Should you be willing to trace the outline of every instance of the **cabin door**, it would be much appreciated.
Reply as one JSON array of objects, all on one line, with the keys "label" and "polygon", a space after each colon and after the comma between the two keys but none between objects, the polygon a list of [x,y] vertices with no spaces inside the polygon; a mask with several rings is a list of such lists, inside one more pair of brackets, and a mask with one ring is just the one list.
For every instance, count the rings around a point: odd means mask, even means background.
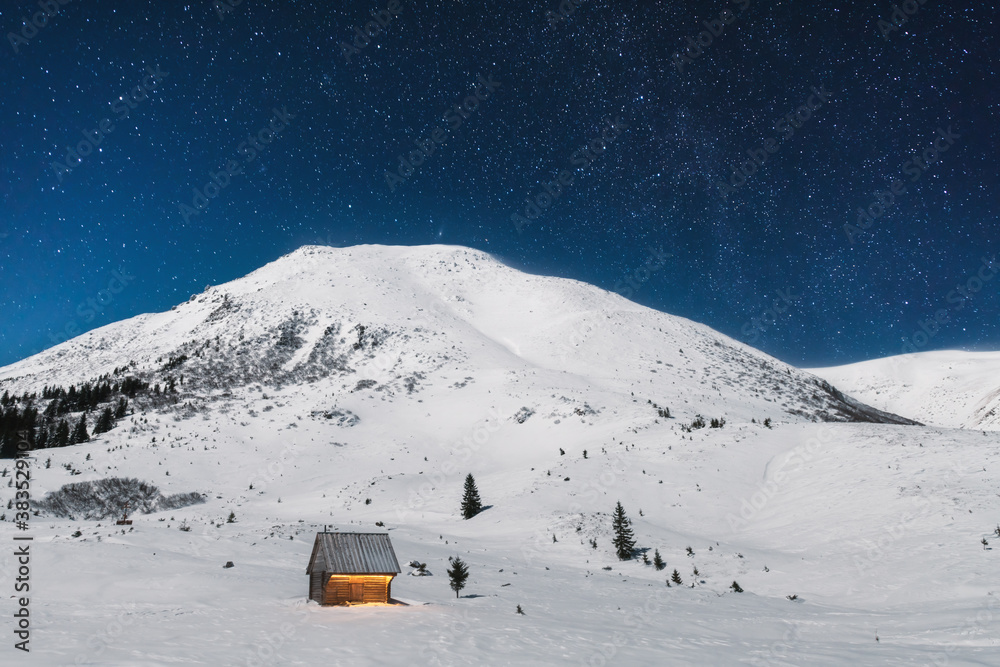
[{"label": "cabin door", "polygon": [[364,600],[364,583],[350,583],[350,601],[353,602],[362,603]]}]

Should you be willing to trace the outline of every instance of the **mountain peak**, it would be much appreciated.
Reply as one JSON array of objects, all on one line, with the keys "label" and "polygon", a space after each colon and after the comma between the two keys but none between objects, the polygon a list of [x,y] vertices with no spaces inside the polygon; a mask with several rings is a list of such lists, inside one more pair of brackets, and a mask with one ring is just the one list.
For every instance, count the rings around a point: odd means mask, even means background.
[{"label": "mountain peak", "polygon": [[194,394],[258,384],[277,387],[318,382],[317,390],[334,396],[353,391],[359,381],[393,396],[419,399],[423,391],[441,395],[475,380],[490,393],[539,392],[532,410],[552,410],[554,397],[574,395],[611,406],[627,395],[629,403],[670,406],[676,415],[745,419],[903,421],[846,398],[825,382],[699,324],[644,307],[593,286],[571,280],[526,274],[503,264],[485,252],[459,246],[352,246],[343,249],[309,244],[240,279],[210,288],[164,313],[144,315],[103,327],[0,371],[0,387],[17,384],[20,390],[84,382],[127,366],[151,385],[184,374],[186,388]]}]

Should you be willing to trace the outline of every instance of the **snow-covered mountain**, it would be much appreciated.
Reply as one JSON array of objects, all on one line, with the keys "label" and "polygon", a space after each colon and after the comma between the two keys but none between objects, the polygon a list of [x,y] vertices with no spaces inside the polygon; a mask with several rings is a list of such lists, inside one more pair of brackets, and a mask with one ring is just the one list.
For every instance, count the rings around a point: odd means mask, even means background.
[{"label": "snow-covered mountain", "polygon": [[355,390],[381,396],[468,395],[456,390],[478,384],[473,393],[496,392],[512,395],[537,389],[551,392],[529,408],[555,416],[572,402],[606,410],[613,396],[629,395],[670,408],[676,416],[691,420],[697,415],[733,419],[839,420],[908,423],[851,400],[823,381],[697,323],[643,307],[612,293],[577,281],[524,274],[477,250],[447,246],[403,247],[363,246],[340,249],[308,245],[236,281],[208,289],[168,312],[141,316],[100,328],[0,371],[0,391],[16,384],[19,391],[77,383],[123,368],[152,383],[183,375],[185,399],[200,405],[215,393],[258,382],[278,386],[317,383],[324,388],[323,409]]},{"label": "snow-covered mountain", "polygon": [[[0,396],[107,377],[116,383],[132,377],[176,392],[138,393],[114,428],[82,444],[36,451],[28,460],[32,499],[73,483],[131,476],[147,483],[150,514],[136,514],[133,525],[44,514],[31,516],[31,653],[17,656],[30,665],[345,665],[976,665],[993,664],[999,641],[993,629],[1000,607],[992,533],[1000,515],[1000,434],[916,425],[848,398],[826,382],[696,323],[645,308],[590,285],[518,272],[477,251],[452,247],[387,248],[303,248],[237,281],[210,288],[166,313],[145,315],[105,327],[0,370]],[[391,586],[401,605],[330,608],[307,602],[307,565],[316,531],[326,525],[344,531],[387,531],[405,572]],[[667,568],[615,558],[610,514],[619,500],[632,521],[638,553],[664,558]],[[0,461],[0,541],[26,534],[11,523],[16,492],[10,462]],[[458,513],[464,480],[474,474],[486,511],[467,521]],[[460,599],[450,590],[445,571],[454,555],[468,562],[471,575]],[[11,548],[0,551],[0,581],[13,582],[20,566]],[[411,560],[426,564],[431,576],[409,576]],[[201,504],[169,502],[201,492]],[[79,495],[67,494],[65,506],[77,513]],[[54,399],[36,399],[43,415]],[[675,569],[683,584],[666,585]]]},{"label": "snow-covered mountain", "polygon": [[925,423],[952,428],[964,428],[986,430],[1000,430],[1000,352],[931,351],[867,361],[843,366],[811,369],[816,374],[869,405]]}]

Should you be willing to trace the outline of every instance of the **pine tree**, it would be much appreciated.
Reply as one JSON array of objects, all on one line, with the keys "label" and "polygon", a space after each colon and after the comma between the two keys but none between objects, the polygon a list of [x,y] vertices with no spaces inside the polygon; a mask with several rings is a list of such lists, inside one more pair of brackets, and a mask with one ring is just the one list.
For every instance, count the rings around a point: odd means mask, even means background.
[{"label": "pine tree", "polygon": [[452,568],[447,569],[447,573],[450,579],[450,587],[455,591],[457,599],[459,596],[459,592],[465,587],[465,583],[469,575],[468,569],[466,565],[460,558],[457,557],[452,560]]},{"label": "pine tree", "polygon": [[85,412],[81,417],[70,438],[70,444],[78,444],[88,442],[90,439],[87,429],[86,414]]},{"label": "pine tree", "polygon": [[734,592],[740,593],[744,592],[741,586],[734,580],[734,581],[730,587]]},{"label": "pine tree", "polygon": [[99,417],[94,427],[93,431],[94,435],[105,433],[111,430],[114,426],[114,416],[110,408],[105,408]]},{"label": "pine tree", "polygon": [[626,560],[631,559],[635,545],[633,533],[630,527],[631,521],[627,518],[622,505],[618,500],[613,516],[613,529],[615,534],[613,541],[617,555],[620,560]]},{"label": "pine tree", "polygon": [[657,548],[654,552],[654,558],[653,562],[654,566],[658,571],[662,570],[666,567],[666,563],[662,559]]},{"label": "pine tree", "polygon": [[483,510],[482,505],[473,475],[471,473],[466,476],[465,482],[464,493],[461,508],[462,514],[464,519],[471,519]]},{"label": "pine tree", "polygon": [[677,569],[674,569],[671,576],[671,580],[674,584],[678,585],[682,585],[682,580],[680,575]]},{"label": "pine tree", "polygon": [[69,444],[70,434],[70,429],[66,420],[62,418],[56,428],[53,447],[64,447]]},{"label": "pine tree", "polygon": [[126,398],[121,398],[119,402],[115,411],[114,416],[115,420],[120,420],[126,416],[127,402]]}]

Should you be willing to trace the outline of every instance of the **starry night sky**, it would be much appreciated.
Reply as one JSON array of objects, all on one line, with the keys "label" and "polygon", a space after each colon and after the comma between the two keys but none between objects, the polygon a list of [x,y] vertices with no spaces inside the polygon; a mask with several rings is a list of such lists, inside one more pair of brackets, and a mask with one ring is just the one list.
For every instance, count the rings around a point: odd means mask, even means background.
[{"label": "starry night sky", "polygon": [[[39,29],[21,27],[38,10],[37,0],[5,0],[0,11],[0,90],[0,365],[50,346],[73,324],[85,330],[144,312],[163,311],[209,285],[235,279],[304,244],[461,244],[481,249],[524,271],[571,277],[625,293],[640,303],[701,322],[796,365],[826,365],[896,354],[940,308],[948,314],[932,338],[918,336],[919,349],[1000,349],[1000,278],[969,282],[1000,249],[996,233],[1000,206],[999,11],[981,0],[911,2],[906,24],[891,31],[892,2],[791,3],[750,0],[623,2],[584,0],[568,17],[553,19],[559,1],[398,0],[399,14],[355,53],[342,46],[391,1],[349,2],[265,1],[138,3],[72,0]],[[445,141],[408,177],[388,187],[386,174],[440,126]],[[565,169],[574,180],[549,207],[524,225],[511,221]],[[844,230],[898,178],[905,188],[867,229]],[[229,163],[240,171],[196,214],[181,209]],[[719,186],[749,154],[766,155],[766,162],[724,199]],[[928,148],[951,125],[953,137],[934,164],[903,171],[910,153]],[[103,118],[113,124],[92,153],[66,171],[68,149],[96,136]],[[724,9],[734,12],[712,43],[677,57]],[[480,75],[501,84],[472,110],[444,115],[476,90]],[[108,288],[116,271],[133,278],[105,306],[77,308]],[[577,154],[619,117],[626,127],[596,155]],[[661,268],[647,274],[650,247],[672,255]],[[774,122],[810,103],[798,128]],[[272,141],[250,152],[249,135]]]}]

